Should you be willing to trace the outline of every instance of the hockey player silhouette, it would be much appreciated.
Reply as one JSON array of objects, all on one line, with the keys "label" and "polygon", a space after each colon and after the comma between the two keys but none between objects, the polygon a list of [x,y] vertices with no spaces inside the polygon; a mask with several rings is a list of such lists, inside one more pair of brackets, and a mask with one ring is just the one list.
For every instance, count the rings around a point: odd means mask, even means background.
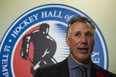
[{"label": "hockey player silhouette", "polygon": [[[58,63],[56,61],[53,57],[55,53],[57,45],[56,47],[56,43],[54,39],[48,34],[50,26],[46,23],[42,23],[44,24],[40,24],[40,26],[39,30],[36,30],[31,33],[26,35],[26,36],[23,37],[23,41],[22,45],[21,54],[20,54],[23,59],[28,60],[34,65],[31,67],[31,72],[33,76],[34,74],[36,69],[39,68],[43,67],[47,65],[52,65],[50,64]],[[30,59],[29,54],[29,49],[31,41],[33,44],[34,49],[33,60]]]}]

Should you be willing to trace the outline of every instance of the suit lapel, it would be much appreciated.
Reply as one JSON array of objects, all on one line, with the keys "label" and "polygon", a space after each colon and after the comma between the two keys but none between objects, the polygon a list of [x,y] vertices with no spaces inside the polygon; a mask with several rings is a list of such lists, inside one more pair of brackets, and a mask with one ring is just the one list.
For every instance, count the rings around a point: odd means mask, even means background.
[{"label": "suit lapel", "polygon": [[68,61],[67,60],[69,59],[65,59],[61,64],[59,69],[58,69],[60,73],[60,77],[70,77],[69,74]]},{"label": "suit lapel", "polygon": [[101,71],[98,69],[98,65],[97,67],[92,61],[91,68],[91,77],[97,77],[96,73],[97,75],[97,72]]},{"label": "suit lapel", "polygon": [[91,67],[91,77],[97,77],[95,76],[95,72],[96,70],[94,68],[94,64],[92,62]]}]

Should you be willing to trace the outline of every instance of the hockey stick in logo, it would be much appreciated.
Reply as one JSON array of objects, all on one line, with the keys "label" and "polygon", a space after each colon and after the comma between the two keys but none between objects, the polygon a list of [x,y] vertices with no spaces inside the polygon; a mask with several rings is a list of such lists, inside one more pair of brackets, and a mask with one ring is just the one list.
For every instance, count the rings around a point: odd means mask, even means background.
[{"label": "hockey stick in logo", "polygon": [[[35,70],[40,67],[40,63],[43,62],[46,66],[47,62],[43,59],[42,60],[38,61],[38,63],[32,68]],[[42,56],[42,58],[44,58],[46,55],[50,53],[48,50],[47,48]],[[53,58],[50,59],[55,63],[57,63],[57,61]]]}]

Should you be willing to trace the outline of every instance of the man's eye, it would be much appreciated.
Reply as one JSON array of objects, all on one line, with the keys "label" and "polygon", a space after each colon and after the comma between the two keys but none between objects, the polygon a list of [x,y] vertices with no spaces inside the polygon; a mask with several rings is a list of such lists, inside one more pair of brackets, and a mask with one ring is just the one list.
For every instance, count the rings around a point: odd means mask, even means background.
[{"label": "man's eye", "polygon": [[88,33],[87,32],[86,37],[91,37],[89,38],[93,37],[93,34],[92,33]]},{"label": "man's eye", "polygon": [[80,33],[76,33],[75,36],[80,37],[82,35]]}]

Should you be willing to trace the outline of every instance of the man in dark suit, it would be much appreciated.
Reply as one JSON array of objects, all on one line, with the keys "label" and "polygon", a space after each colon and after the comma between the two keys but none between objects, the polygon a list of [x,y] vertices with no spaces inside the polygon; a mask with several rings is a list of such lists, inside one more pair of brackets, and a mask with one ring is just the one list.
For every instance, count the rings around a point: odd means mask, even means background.
[{"label": "man in dark suit", "polygon": [[95,28],[91,21],[85,17],[81,16],[77,16],[79,17],[74,18],[70,21],[68,25],[66,39],[66,43],[69,47],[70,51],[69,57],[67,58],[63,61],[54,65],[43,68],[37,70],[35,74],[35,77],[116,77],[116,75],[106,70],[105,70],[102,68],[93,63],[91,59],[91,54],[93,50],[95,42],[94,39]]}]

